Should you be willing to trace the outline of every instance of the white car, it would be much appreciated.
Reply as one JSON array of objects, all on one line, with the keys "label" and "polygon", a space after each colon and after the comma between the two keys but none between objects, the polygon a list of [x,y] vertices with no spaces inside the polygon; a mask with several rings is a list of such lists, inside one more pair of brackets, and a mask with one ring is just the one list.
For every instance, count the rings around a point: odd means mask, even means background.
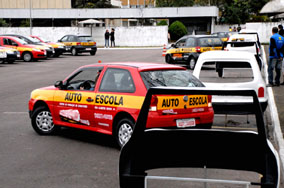
[{"label": "white car", "polygon": [[[266,89],[266,84],[264,80],[255,57],[254,54],[248,52],[234,51],[211,51],[209,52],[205,52],[201,54],[198,60],[195,68],[193,72],[193,75],[202,81],[206,87],[217,89],[221,88],[236,89],[241,88],[245,88],[254,89],[257,94],[263,112],[265,111],[268,103],[268,97]],[[212,96],[212,102],[215,113],[224,114],[238,114],[240,113],[245,114],[241,111],[245,110],[248,115],[253,109],[251,109],[253,99],[249,97],[243,97],[235,96],[231,97],[217,96]],[[222,70],[222,74],[220,76],[220,69]]]},{"label": "white car", "polygon": [[250,35],[254,36],[257,40],[257,42],[261,49],[261,44],[259,39],[259,35],[258,35],[257,31],[249,29],[243,29],[238,33],[241,35]]},{"label": "white car", "polygon": [[227,43],[226,41],[224,45],[224,50],[227,51],[244,51],[249,52],[254,54],[257,61],[259,65],[260,69],[262,69],[264,64],[263,65],[263,61],[261,57],[262,56],[261,52],[261,48],[258,42],[256,35],[246,34],[237,34],[230,36],[230,37]]}]

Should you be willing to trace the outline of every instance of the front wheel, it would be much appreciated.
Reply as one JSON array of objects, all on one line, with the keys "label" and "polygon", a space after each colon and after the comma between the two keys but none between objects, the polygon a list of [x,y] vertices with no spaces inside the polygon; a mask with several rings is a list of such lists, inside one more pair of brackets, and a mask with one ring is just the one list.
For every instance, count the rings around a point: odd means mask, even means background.
[{"label": "front wheel", "polygon": [[25,52],[23,55],[23,59],[25,62],[29,62],[32,61],[33,57],[31,53],[29,52]]},{"label": "front wheel", "polygon": [[166,55],[165,59],[166,63],[171,64],[173,63],[173,61],[171,57],[169,56],[171,55]]},{"label": "front wheel", "polygon": [[54,125],[52,116],[48,108],[44,106],[43,106],[36,108],[33,113],[31,118],[33,130],[34,129],[38,134],[43,135],[49,135],[55,133],[58,128],[58,127]]},{"label": "front wheel", "polygon": [[122,148],[129,140],[133,132],[134,122],[131,120],[127,118],[123,118],[125,119],[121,119],[117,124],[116,129],[116,140],[119,147]]}]

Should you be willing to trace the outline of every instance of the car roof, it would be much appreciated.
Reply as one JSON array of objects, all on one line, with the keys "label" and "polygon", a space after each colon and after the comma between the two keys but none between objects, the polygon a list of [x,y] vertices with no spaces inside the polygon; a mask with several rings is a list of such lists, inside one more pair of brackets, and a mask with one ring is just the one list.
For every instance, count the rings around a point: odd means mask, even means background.
[{"label": "car roof", "polygon": [[219,60],[217,61],[224,60],[228,61],[226,60],[242,61],[246,60],[247,61],[252,59],[253,61],[255,58],[255,57],[253,53],[242,51],[207,51],[209,52],[204,52],[199,56],[199,60],[207,61],[211,61]]},{"label": "car roof", "polygon": [[243,34],[247,33],[250,34],[255,34],[253,33],[258,34],[257,31],[250,29],[243,29],[238,33]]},{"label": "car roof", "polygon": [[235,39],[244,38],[245,41],[249,40],[250,41],[256,41],[257,39],[256,40],[255,35],[247,34],[234,34],[230,36],[229,40]]},{"label": "car roof", "polygon": [[206,37],[211,38],[220,38],[214,35],[186,35],[181,38],[180,39],[188,38],[192,37],[190,38],[206,38],[204,37],[208,38]]},{"label": "car roof", "polygon": [[108,63],[95,64],[87,65],[80,68],[84,68],[101,66],[106,66],[119,67],[123,67],[134,68],[138,69],[138,71],[154,70],[169,69],[182,70],[186,70],[186,68],[179,66],[162,63],[158,63],[142,62],[106,62]]}]

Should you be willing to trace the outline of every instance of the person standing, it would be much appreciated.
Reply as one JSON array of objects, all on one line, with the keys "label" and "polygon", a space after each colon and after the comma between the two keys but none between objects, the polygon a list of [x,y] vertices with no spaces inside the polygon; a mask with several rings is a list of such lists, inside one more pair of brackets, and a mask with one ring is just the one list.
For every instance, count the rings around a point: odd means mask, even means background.
[{"label": "person standing", "polygon": [[111,40],[111,47],[115,47],[115,31],[113,27],[111,30],[110,36]]},{"label": "person standing", "polygon": [[[278,30],[279,35],[283,36],[284,38],[284,32],[283,27],[280,23],[280,25],[278,25],[279,32]],[[279,85],[284,85],[284,61],[282,61],[282,72],[283,82]]]},{"label": "person standing", "polygon": [[109,48],[109,39],[110,33],[109,35],[109,30],[106,30],[105,35],[105,48]]},{"label": "person standing", "polygon": [[[283,57],[284,45],[284,38],[280,35],[278,33],[278,29],[277,27],[273,27],[272,30],[272,35],[270,39],[269,50],[269,54],[268,73],[268,78],[269,82],[268,87],[275,86],[279,86],[280,84],[281,69]],[[276,75],[275,78],[275,82],[273,82],[273,72],[275,68]]]}]

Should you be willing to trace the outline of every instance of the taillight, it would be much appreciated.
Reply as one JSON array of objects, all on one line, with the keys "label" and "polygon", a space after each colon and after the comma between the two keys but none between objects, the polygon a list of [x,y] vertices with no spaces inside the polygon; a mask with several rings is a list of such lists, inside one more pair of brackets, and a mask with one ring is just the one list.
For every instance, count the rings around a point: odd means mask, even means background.
[{"label": "taillight", "polygon": [[153,95],[151,99],[151,102],[149,111],[157,111],[157,108],[158,100],[157,96]]},{"label": "taillight", "polygon": [[224,51],[229,51],[228,48],[224,48]]},{"label": "taillight", "polygon": [[264,97],[264,88],[262,87],[261,86],[258,90],[258,97]]},{"label": "taillight", "polygon": [[201,52],[201,50],[200,46],[196,46],[198,47],[195,47],[196,51],[197,52]]},{"label": "taillight", "polygon": [[79,42],[77,42],[77,45],[81,45],[81,43]]},{"label": "taillight", "polygon": [[208,95],[208,107],[212,107],[212,95]]}]

